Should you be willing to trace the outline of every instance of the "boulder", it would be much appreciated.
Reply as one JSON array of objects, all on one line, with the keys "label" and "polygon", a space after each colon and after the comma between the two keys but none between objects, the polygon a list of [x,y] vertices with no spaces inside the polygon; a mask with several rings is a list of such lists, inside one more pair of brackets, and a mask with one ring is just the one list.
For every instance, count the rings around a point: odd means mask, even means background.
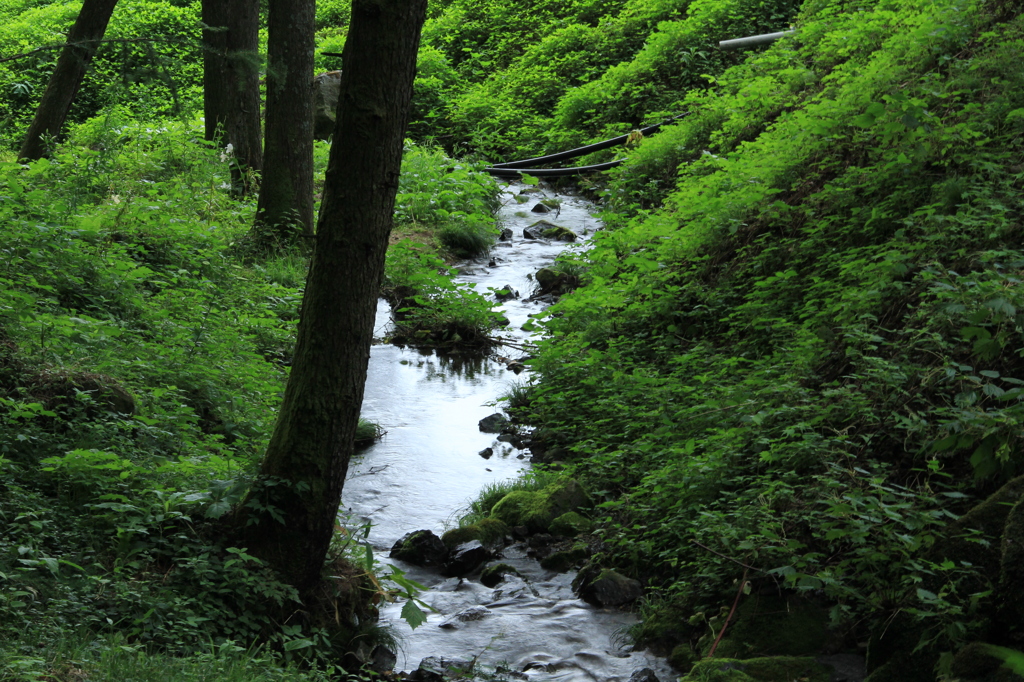
[{"label": "boulder", "polygon": [[593,522],[573,510],[554,519],[550,525],[549,529],[552,534],[572,537],[584,533],[590,533],[593,529]]},{"label": "boulder", "polygon": [[[615,571],[609,569],[605,569],[598,572],[592,571],[578,583],[574,580],[573,588],[577,590],[578,596],[586,602],[599,607],[618,607],[628,605],[643,596],[643,590],[640,582],[622,575]],[[581,570],[580,577],[585,574]]]},{"label": "boulder", "polygon": [[511,527],[526,526],[532,534],[546,531],[554,519],[568,512],[592,506],[592,502],[586,492],[579,483],[572,479],[568,479],[551,484],[540,491],[513,491],[500,500],[491,510],[492,516],[501,520]]},{"label": "boulder", "polygon": [[535,213],[544,214],[551,212],[552,210],[551,208],[542,203],[538,203],[531,208],[531,212]]},{"label": "boulder", "polygon": [[446,679],[456,679],[470,675],[473,669],[474,660],[447,659],[443,657],[432,656],[422,660],[417,670],[410,672],[405,679],[414,682],[442,682]]},{"label": "boulder", "polygon": [[450,617],[438,626],[443,629],[456,630],[460,629],[467,623],[481,620],[489,615],[490,611],[484,606],[478,605],[469,608]]},{"label": "boulder", "polygon": [[448,549],[442,541],[431,530],[417,530],[407,534],[395,543],[390,552],[389,556],[418,566],[440,566],[444,564],[448,556]]},{"label": "boulder", "polygon": [[513,237],[513,231],[508,228],[503,228],[500,233],[498,239],[503,242],[511,241]]},{"label": "boulder", "polygon": [[456,546],[450,553],[447,560],[444,564],[443,573],[448,576],[463,576],[471,572],[493,557],[492,553],[478,540],[472,540]]},{"label": "boulder", "polygon": [[643,668],[633,672],[629,682],[660,682],[660,681],[655,672],[650,668]]},{"label": "boulder", "polygon": [[467,542],[478,540],[486,546],[495,549],[500,548],[504,543],[505,536],[510,532],[508,526],[498,519],[494,518],[485,518],[478,522],[446,531],[441,538],[446,547],[452,549]]},{"label": "boulder", "polygon": [[510,300],[518,299],[520,296],[519,292],[510,285],[505,285],[501,288],[494,291],[495,299],[499,302],[504,302]]},{"label": "boulder", "polygon": [[480,582],[487,587],[494,588],[508,575],[521,576],[515,567],[505,563],[498,563],[484,568],[480,576]]},{"label": "boulder", "polygon": [[509,424],[507,417],[499,413],[496,413],[484,418],[479,421],[478,426],[480,431],[486,433],[500,433]]},{"label": "boulder", "polygon": [[805,682],[830,682],[832,670],[809,657],[792,657],[778,656],[742,660],[721,658],[707,659],[698,662],[687,675],[681,678],[680,682],[778,682],[790,682],[795,679]]},{"label": "boulder", "polygon": [[525,228],[523,234],[524,238],[529,239],[541,239],[545,237],[545,233],[550,229],[555,229],[559,226],[545,220],[540,220]]},{"label": "boulder", "polygon": [[558,241],[569,242],[576,242],[577,236],[571,229],[560,226],[555,226],[544,231],[544,237]]},{"label": "boulder", "polygon": [[557,551],[549,555],[540,561],[541,568],[561,573],[568,571],[585,561],[589,557],[590,553],[586,546],[576,546],[567,550]]},{"label": "boulder", "polygon": [[485,459],[488,459],[493,456],[493,448],[488,447],[480,451],[478,455]]},{"label": "boulder", "polygon": [[333,134],[336,118],[336,111],[340,93],[341,71],[329,71],[316,76],[313,81],[314,133],[314,140],[326,140]]}]

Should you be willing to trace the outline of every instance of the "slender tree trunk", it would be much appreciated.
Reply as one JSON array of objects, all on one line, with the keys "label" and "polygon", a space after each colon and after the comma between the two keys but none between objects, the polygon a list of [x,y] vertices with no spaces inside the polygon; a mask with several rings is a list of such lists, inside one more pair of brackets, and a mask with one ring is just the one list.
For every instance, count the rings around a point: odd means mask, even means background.
[{"label": "slender tree trunk", "polygon": [[268,27],[268,65],[266,79],[266,117],[263,174],[258,201],[256,223],[265,229],[286,234],[298,225],[303,235],[311,237],[313,233],[313,113],[312,88],[314,61],[315,0],[269,0]]},{"label": "slender tree trunk", "polygon": [[103,37],[117,0],[85,0],[75,23],[68,34],[67,43],[62,51],[19,153],[19,159],[36,160],[45,155],[44,135],[54,138],[59,136],[72,103],[89,64]]},{"label": "slender tree trunk", "polygon": [[268,561],[305,594],[317,584],[334,528],[363,396],[376,302],[379,294],[399,175],[421,27],[425,17],[427,0],[353,0],[351,25],[344,53],[338,113],[312,260],[305,291],[294,360],[281,411],[254,488],[236,513],[242,541],[250,551]]},{"label": "slender tree trunk", "polygon": [[232,168],[232,184],[236,191],[244,194],[250,191],[251,171],[259,172],[262,168],[262,142],[260,118],[259,59],[258,49],[259,7],[258,0],[203,0],[202,11],[204,47],[204,106],[206,139],[224,145],[231,144],[234,161]]}]

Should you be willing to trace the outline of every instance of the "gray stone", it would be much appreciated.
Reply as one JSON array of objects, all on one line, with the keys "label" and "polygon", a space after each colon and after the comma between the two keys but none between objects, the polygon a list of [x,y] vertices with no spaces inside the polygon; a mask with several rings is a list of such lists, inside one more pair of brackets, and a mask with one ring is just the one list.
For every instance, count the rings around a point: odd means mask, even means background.
[{"label": "gray stone", "polygon": [[473,540],[459,545],[452,550],[447,561],[445,562],[443,571],[446,576],[462,576],[468,574],[493,557],[492,553],[478,540]]},{"label": "gray stone", "polygon": [[585,578],[578,587],[578,596],[586,602],[599,607],[617,607],[626,605],[640,598],[643,594],[642,585],[637,581],[626,577],[612,570],[604,569],[590,579]]},{"label": "gray stone", "polygon": [[336,119],[336,112],[340,91],[341,71],[329,71],[316,76],[313,81],[314,133],[314,139],[321,140],[327,140],[333,132]]},{"label": "gray stone", "polygon": [[634,671],[630,678],[630,682],[660,682],[655,672],[650,668],[645,668]]},{"label": "gray stone", "polygon": [[397,541],[391,550],[389,556],[418,566],[438,566],[443,565],[448,555],[448,550],[439,537],[429,530],[418,530],[407,534]]},{"label": "gray stone", "polygon": [[551,212],[552,210],[551,208],[542,203],[538,203],[531,208],[531,212],[536,213],[545,214]]},{"label": "gray stone", "polygon": [[486,433],[500,433],[508,424],[508,419],[503,415],[498,412],[480,420],[478,424],[480,431]]}]

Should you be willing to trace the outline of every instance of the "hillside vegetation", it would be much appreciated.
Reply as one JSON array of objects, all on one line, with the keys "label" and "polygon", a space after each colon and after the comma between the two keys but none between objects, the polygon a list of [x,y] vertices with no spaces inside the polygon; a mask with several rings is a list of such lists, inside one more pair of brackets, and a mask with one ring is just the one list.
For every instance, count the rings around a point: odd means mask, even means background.
[{"label": "hillside vegetation", "polygon": [[[510,390],[510,409],[557,460],[517,492],[535,496],[575,478],[596,504],[573,523],[591,529],[587,573],[610,568],[642,582],[646,593],[632,638],[667,655],[686,680],[829,679],[811,656],[866,652],[871,682],[1013,679],[988,652],[1024,650],[1022,576],[1024,369],[1024,18],[1010,0],[540,0],[437,0],[425,29],[397,211],[400,241],[388,252],[388,291],[405,305],[406,337],[442,347],[499,325],[482,296],[453,284],[439,257],[479,252],[492,241],[495,183],[457,155],[501,161],[585,143],[685,112],[686,116],[628,151],[625,165],[583,184],[602,198],[605,224],[587,252],[561,263],[582,284],[549,311],[528,382]],[[356,645],[389,641],[375,625],[376,602],[409,590],[399,574],[373,576],[373,560],[349,529],[329,559],[340,586],[326,601],[354,617],[298,626],[273,619],[296,595],[243,549],[218,545],[217,520],[243,494],[271,429],[291,356],[306,264],[302,250],[266,254],[249,248],[254,201],[230,196],[227,157],[202,143],[199,3],[122,0],[72,116],[69,136],[52,158],[24,166],[0,151],[0,524],[0,679],[336,679],[360,668]],[[0,140],[16,149],[57,55],[45,50],[0,64]],[[0,7],[4,56],[57,42],[80,4],[21,0]],[[318,3],[318,49],[338,52],[346,36],[347,2]],[[715,41],[790,27],[796,32],[766,48],[723,54]],[[493,490],[474,505],[475,520],[501,510]],[[328,147],[317,145],[320,183]],[[742,661],[724,671],[718,658]]]},{"label": "hillside vegetation", "polygon": [[[1024,148],[1024,24],[1014,3],[807,1],[795,19],[796,34],[718,75],[712,88],[681,95],[690,117],[645,142],[608,183],[609,223],[585,258],[586,284],[551,310],[526,419],[550,428],[571,454],[564,466],[605,500],[597,508],[608,551],[599,561],[643,579],[653,596],[638,637],[671,649],[678,664],[706,653],[743,579],[747,593],[797,595],[829,615],[828,638],[774,645],[738,634],[730,650],[738,657],[842,650],[867,640],[871,681],[984,677],[953,666],[952,655],[973,640],[1015,645],[1020,621],[1017,546],[1024,344],[1022,308]],[[975,506],[1008,483],[988,506]]]}]

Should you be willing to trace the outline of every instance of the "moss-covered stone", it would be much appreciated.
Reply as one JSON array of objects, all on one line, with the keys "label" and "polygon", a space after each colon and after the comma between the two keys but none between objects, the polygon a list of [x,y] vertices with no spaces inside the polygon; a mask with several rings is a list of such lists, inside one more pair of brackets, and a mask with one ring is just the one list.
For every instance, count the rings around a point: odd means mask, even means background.
[{"label": "moss-covered stone", "polygon": [[500,541],[510,532],[508,526],[499,519],[493,518],[485,518],[479,522],[446,531],[440,538],[447,548],[451,549],[470,541],[477,540],[486,545],[492,545]]},{"label": "moss-covered stone", "polygon": [[589,555],[588,549],[584,546],[582,547],[578,546],[567,550],[556,552],[541,560],[540,564],[543,569],[559,572],[565,572],[571,569],[587,559]]},{"label": "moss-covered stone", "polygon": [[591,506],[590,498],[582,487],[574,479],[567,479],[552,484],[540,491],[513,491],[500,500],[492,509],[492,516],[499,519],[510,527],[524,526],[531,532],[535,533],[547,531],[552,521],[563,514],[581,508]]},{"label": "moss-covered stone", "polygon": [[515,567],[505,563],[500,563],[485,567],[481,573],[480,580],[483,585],[492,588],[496,586],[507,575],[521,575]]},{"label": "moss-covered stone", "polygon": [[674,647],[668,657],[668,661],[671,666],[678,671],[685,674],[692,669],[697,660],[697,654],[687,642]]},{"label": "moss-covered stone", "polygon": [[[748,658],[758,656],[804,656],[816,654],[824,647],[828,638],[828,613],[818,605],[795,596],[751,595],[742,602],[736,612],[716,650],[715,655],[726,658]],[[708,653],[715,639],[710,633],[701,639],[699,646],[703,655]],[[712,629],[717,633],[722,623],[716,623]]]},{"label": "moss-covered stone", "polygon": [[957,678],[965,680],[986,680],[1000,669],[1002,661],[988,652],[986,644],[979,642],[973,642],[961,648],[956,654],[951,665],[951,673]]},{"label": "moss-covered stone", "polygon": [[680,682],[790,682],[795,679],[804,682],[828,682],[831,678],[832,668],[818,663],[811,657],[778,656],[749,659],[706,659],[696,663],[688,674],[681,678]]},{"label": "moss-covered stone", "polygon": [[579,534],[592,532],[594,523],[574,510],[555,518],[551,523],[549,527],[549,532],[555,535],[561,535],[569,537],[574,537]]}]

